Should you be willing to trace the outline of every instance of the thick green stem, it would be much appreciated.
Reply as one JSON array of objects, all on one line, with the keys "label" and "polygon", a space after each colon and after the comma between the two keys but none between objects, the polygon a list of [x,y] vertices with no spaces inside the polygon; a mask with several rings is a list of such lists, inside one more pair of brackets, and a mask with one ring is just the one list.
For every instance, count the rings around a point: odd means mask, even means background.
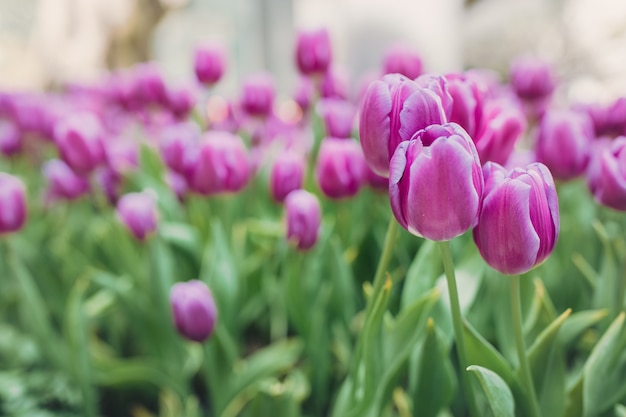
[{"label": "thick green stem", "polygon": [[391,216],[386,234],[382,252],[373,281],[372,293],[367,301],[366,318],[367,320],[367,315],[377,295],[382,289],[385,279],[385,275],[391,256],[393,248],[393,244],[396,238],[398,229],[398,224],[395,218]]},{"label": "thick green stem", "polygon": [[461,385],[472,417],[479,417],[479,415],[471,383],[469,379],[469,375],[466,370],[469,365],[466,352],[463,325],[463,320],[460,306],[456,281],[454,265],[449,241],[441,241],[439,246],[447,282],[453,324],[456,342],[456,350],[458,359],[460,366],[460,373]]},{"label": "thick green stem", "polygon": [[527,357],[523,335],[522,326],[521,299],[520,294],[520,279],[518,275],[510,277],[510,293],[511,309],[513,321],[513,327],[515,335],[516,346],[523,384],[530,403],[530,407],[531,417],[540,417],[541,414],[536,395],[533,381]]}]

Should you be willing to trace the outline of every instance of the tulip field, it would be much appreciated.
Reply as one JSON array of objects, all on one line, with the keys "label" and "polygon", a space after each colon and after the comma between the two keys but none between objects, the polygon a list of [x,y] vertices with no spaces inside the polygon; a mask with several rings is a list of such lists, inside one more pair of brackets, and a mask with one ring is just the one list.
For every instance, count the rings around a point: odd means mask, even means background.
[{"label": "tulip field", "polygon": [[183,85],[169,82],[155,62],[110,72],[95,82],[70,84],[48,91],[0,91],[0,415],[23,417],[234,417],[238,416],[307,417],[618,417],[626,414],[626,90],[609,102],[571,102],[566,94],[568,82],[546,58],[524,56],[512,61],[506,73],[484,68],[434,74],[409,45],[391,45],[367,80],[345,78],[334,60],[330,33],[323,30],[300,31],[294,41],[293,68],[300,78],[291,92],[277,91],[272,73],[247,74],[235,95],[223,97],[214,90],[232,66],[224,44],[200,44],[189,60],[189,81]]}]

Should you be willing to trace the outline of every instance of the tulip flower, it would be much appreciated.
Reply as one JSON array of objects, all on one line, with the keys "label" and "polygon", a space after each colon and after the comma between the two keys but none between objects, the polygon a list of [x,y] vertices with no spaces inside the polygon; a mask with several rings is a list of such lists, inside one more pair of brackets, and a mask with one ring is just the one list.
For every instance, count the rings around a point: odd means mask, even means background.
[{"label": "tulip flower", "polygon": [[288,194],[285,200],[286,221],[287,227],[286,233],[287,239],[295,245],[299,250],[307,250],[313,247],[317,241],[319,233],[321,220],[321,210],[319,202],[316,196],[304,190],[295,190]]},{"label": "tulip flower", "polygon": [[389,189],[391,206],[395,217],[401,225],[411,233],[431,240],[440,241],[449,240],[462,234],[475,224],[479,211],[483,193],[483,177],[480,161],[474,144],[466,132],[458,124],[450,123],[442,125],[433,125],[417,132],[410,141],[402,142],[397,148],[390,162]]},{"label": "tulip flower", "polygon": [[332,57],[331,43],[329,34],[326,29],[317,29],[319,30],[300,31],[297,36],[296,49],[295,53],[297,66],[301,74],[309,76],[314,75],[320,75],[326,73],[329,67]]},{"label": "tulip flower", "polygon": [[188,191],[188,187],[187,182],[184,176],[175,172],[171,171],[166,171],[164,181],[176,196],[179,201],[183,202]]},{"label": "tulip flower", "polygon": [[214,330],[217,319],[217,308],[212,293],[208,287],[204,282],[197,280],[193,280],[185,282],[180,282],[173,285],[170,294],[170,302],[172,310],[173,320],[177,330],[182,336],[190,340],[198,342],[203,342],[211,336]]},{"label": "tulip flower", "polygon": [[157,227],[158,214],[156,204],[156,199],[154,194],[146,191],[142,192],[129,193],[122,196],[117,203],[117,214],[119,219],[123,224],[133,235],[138,240],[143,241],[147,236],[155,231]]},{"label": "tulip flower", "polygon": [[46,162],[42,168],[45,179],[46,178],[48,185],[47,197],[53,200],[58,198],[70,200],[78,198],[88,192],[90,188],[89,182],[84,178],[77,175],[64,161],[58,159],[54,159]]},{"label": "tulip flower", "polygon": [[420,56],[413,48],[408,45],[399,43],[391,46],[385,53],[383,60],[383,71],[385,74],[398,73],[403,75],[413,80],[422,74],[422,61]]},{"label": "tulip flower", "polygon": [[411,139],[414,133],[430,125],[445,123],[446,118],[440,97],[430,89],[421,87],[413,81],[399,74],[388,74],[381,79],[373,82],[368,88],[361,106],[359,120],[359,132],[361,144],[368,165],[378,174],[384,176],[389,176],[389,161],[399,143]]},{"label": "tulip flower", "polygon": [[551,173],[545,165],[538,163],[529,164],[526,169],[516,168],[510,171],[495,163],[488,162],[484,167],[485,187],[485,194],[478,222],[473,231],[474,240],[482,256],[489,265],[503,274],[516,275],[527,272],[544,261],[554,249],[559,233],[559,212],[557,192]]},{"label": "tulip flower", "polygon": [[88,174],[105,161],[105,154],[103,146],[103,129],[99,120],[92,113],[78,113],[69,116],[63,119],[55,126],[54,133],[56,143],[61,157],[77,174],[84,175]]},{"label": "tulip flower", "polygon": [[301,188],[303,183],[305,166],[305,159],[299,154],[293,151],[285,151],[276,158],[272,167],[270,175],[270,188],[272,196],[276,202],[283,202],[287,195],[292,191]]},{"label": "tulip flower", "polygon": [[594,150],[591,162],[588,171],[588,177],[590,188],[596,200],[600,203],[615,210],[626,211],[626,136],[621,136],[611,141],[606,139],[593,143]]},{"label": "tulip flower", "polygon": [[520,57],[513,61],[510,68],[510,82],[514,90],[519,97],[526,100],[539,100],[547,98],[552,94],[556,86],[556,80],[552,70],[549,64],[538,58],[532,57]]},{"label": "tulip flower", "polygon": [[0,153],[6,156],[10,156],[15,154],[21,151],[22,147],[22,139],[20,131],[14,123],[7,121],[0,120]]},{"label": "tulip flower", "polygon": [[344,139],[328,137],[322,140],[318,156],[316,171],[316,179],[322,191],[327,197],[335,199],[350,197],[357,194],[365,179],[365,162],[362,151],[358,143],[350,139]]},{"label": "tulip flower", "polygon": [[193,91],[187,87],[179,87],[177,88],[168,88],[166,92],[166,103],[167,107],[176,118],[180,120],[185,119],[190,113],[196,102],[196,98]]},{"label": "tulip flower", "polygon": [[166,103],[166,88],[162,73],[156,63],[144,63],[135,66],[133,69],[135,78],[135,85],[137,97],[144,106],[151,104],[156,104],[161,105]]},{"label": "tulip flower", "polygon": [[186,173],[187,153],[195,149],[199,141],[200,135],[200,130],[195,123],[186,122],[169,125],[163,130],[160,136],[160,147],[161,155],[166,165],[172,170],[181,174]]},{"label": "tulip flower", "polygon": [[482,163],[489,161],[505,164],[508,160],[514,149],[515,145],[526,129],[527,125],[526,118],[522,109],[517,103],[509,99],[503,98],[489,100],[485,106],[480,130],[473,138]]},{"label": "tulip flower", "polygon": [[26,193],[24,184],[21,179],[9,174],[0,172],[0,234],[10,233],[18,231],[24,226],[27,216]]},{"label": "tulip flower", "polygon": [[327,136],[342,138],[351,138],[355,116],[356,112],[352,104],[344,100],[336,99],[324,99],[318,104],[318,109],[325,126]]},{"label": "tulip flower", "polygon": [[322,79],[321,84],[319,87],[319,95],[323,98],[333,98],[345,100],[348,100],[350,88],[350,78],[348,72],[342,68],[330,68],[324,75]]},{"label": "tulip flower", "polygon": [[447,83],[447,89],[452,99],[452,107],[449,121],[457,123],[466,130],[470,137],[474,138],[481,128],[481,124],[483,120],[484,96],[484,92],[479,84],[472,79],[467,77],[463,74],[449,74],[445,76]]},{"label": "tulip flower", "polygon": [[223,47],[223,46],[217,43],[207,43],[196,48],[194,56],[194,69],[196,77],[199,82],[208,86],[211,86],[218,82],[222,77],[224,73],[226,65],[226,52]]},{"label": "tulip flower", "polygon": [[243,82],[243,86],[241,100],[241,106],[243,110],[251,116],[266,117],[272,112],[275,95],[275,88],[273,80],[270,74],[260,73],[248,76]]},{"label": "tulip flower", "polygon": [[301,77],[298,81],[293,96],[294,101],[298,104],[304,115],[308,112],[312,102],[315,91],[315,86],[311,79],[306,77]]},{"label": "tulip flower", "polygon": [[545,114],[540,123],[536,147],[537,161],[544,163],[551,171],[555,178],[561,180],[569,180],[578,176],[585,172],[588,164],[594,133],[592,122],[586,114],[578,112],[563,110],[552,110]]}]

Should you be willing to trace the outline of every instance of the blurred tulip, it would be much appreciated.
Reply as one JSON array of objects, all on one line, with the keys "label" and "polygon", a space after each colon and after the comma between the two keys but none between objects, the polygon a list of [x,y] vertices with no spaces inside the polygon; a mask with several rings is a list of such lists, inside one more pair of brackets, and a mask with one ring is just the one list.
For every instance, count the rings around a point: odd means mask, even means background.
[{"label": "blurred tulip", "polygon": [[482,256],[489,265],[501,273],[513,275],[525,273],[541,263],[550,255],[556,244],[559,233],[559,209],[556,188],[550,171],[542,163],[533,163],[525,169],[519,168],[509,171],[495,163],[488,162],[484,167],[485,185],[485,194],[478,223],[473,231],[474,240]]},{"label": "blurred tulip", "polygon": [[389,47],[385,53],[383,59],[383,70],[384,74],[397,73],[401,74],[413,80],[422,74],[422,60],[419,54],[410,46],[405,44],[398,43]]},{"label": "blurred tulip", "polygon": [[194,69],[196,77],[199,82],[208,86],[211,86],[218,82],[222,77],[225,71],[226,65],[226,52],[221,44],[215,43],[207,43],[207,44],[197,47],[194,56]]},{"label": "blurred tulip", "polygon": [[440,98],[445,116],[446,120],[450,120],[453,104],[453,99],[448,90],[447,81],[445,77],[439,75],[429,74],[424,74],[415,79],[415,81],[420,87],[428,89],[432,91]]},{"label": "blurred tulip", "polygon": [[510,82],[514,90],[519,97],[526,100],[540,100],[546,98],[552,94],[556,86],[556,79],[551,67],[547,62],[535,57],[520,57],[512,62],[510,68]]},{"label": "blurred tulip", "polygon": [[275,87],[271,75],[264,73],[249,75],[243,82],[241,101],[241,106],[243,110],[251,116],[266,117],[272,112],[275,95]]},{"label": "blurred tulip", "polygon": [[296,49],[295,53],[297,66],[301,74],[309,76],[323,74],[328,70],[332,57],[331,43],[329,34],[326,29],[319,29],[317,30],[302,30],[298,32],[296,44]]},{"label": "blurred tulip", "polygon": [[173,285],[170,294],[170,301],[174,324],[181,335],[190,340],[198,342],[203,342],[211,336],[214,330],[217,319],[217,308],[212,293],[204,282],[197,280],[192,280],[185,282],[180,282]]},{"label": "blurred tulip", "polygon": [[447,83],[447,89],[452,98],[452,107],[449,121],[458,123],[473,139],[481,128],[481,124],[483,120],[483,113],[485,100],[484,93],[481,89],[480,85],[471,79],[467,78],[464,74],[449,74],[445,76]]},{"label": "blurred tulip", "polygon": [[352,104],[346,101],[338,99],[322,99],[318,105],[318,110],[325,126],[326,134],[328,136],[340,138],[350,138],[352,134],[356,110]]},{"label": "blurred tulip", "polygon": [[270,188],[272,196],[276,202],[283,202],[287,195],[292,191],[301,188],[303,183],[305,167],[306,163],[304,158],[298,153],[291,151],[284,151],[276,158],[273,164],[270,175]]},{"label": "blurred tulip", "polygon": [[306,77],[301,77],[298,82],[295,89],[293,96],[294,101],[298,104],[303,113],[305,114],[309,111],[315,92],[315,86],[311,79]]},{"label": "blurred tulip", "polygon": [[25,224],[27,215],[26,192],[24,184],[21,179],[9,174],[0,172],[0,234],[10,233],[19,231]]},{"label": "blurred tulip", "polygon": [[482,117],[481,127],[479,132],[473,137],[478,153],[483,164],[489,161],[505,164],[513,151],[516,144],[526,129],[527,125],[526,119],[522,109],[514,102],[509,99],[501,98],[490,100],[486,103]]},{"label": "blurred tulip", "polygon": [[0,120],[0,153],[6,156],[11,156],[15,154],[20,152],[22,148],[22,140],[21,133],[14,123],[7,121]]},{"label": "blurred tulip", "polygon": [[156,203],[156,198],[154,194],[150,192],[145,191],[141,192],[129,193],[122,196],[117,203],[117,216],[124,225],[133,235],[138,240],[143,241],[149,235],[155,231],[157,227],[158,215]]},{"label": "blurred tulip", "polygon": [[196,102],[196,98],[191,88],[185,87],[179,87],[177,88],[168,88],[166,92],[166,104],[168,108],[176,118],[181,119],[187,118],[191,112]]},{"label": "blurred tulip", "polygon": [[199,143],[200,133],[200,129],[195,123],[189,122],[183,122],[170,125],[163,130],[160,136],[159,146],[163,160],[170,169],[178,173],[183,174],[186,172],[187,154],[195,149]]},{"label": "blurred tulip", "polygon": [[105,161],[105,155],[103,145],[103,129],[99,120],[92,113],[78,113],[70,115],[63,119],[55,126],[54,133],[56,143],[61,157],[77,174],[82,175],[88,174]]},{"label": "blurred tulip", "polygon": [[592,147],[595,147],[588,172],[588,177],[590,188],[596,200],[601,204],[616,210],[622,211],[626,211],[626,136],[621,136],[611,141],[606,139],[594,143]]},{"label": "blurred tulip", "polygon": [[188,191],[188,187],[187,182],[184,176],[175,172],[171,171],[167,171],[165,175],[165,182],[172,191],[176,196],[178,200],[182,202],[185,198]]},{"label": "blurred tulip", "polygon": [[366,172],[365,176],[366,182],[371,188],[377,191],[381,191],[388,194],[389,186],[389,180],[387,177],[381,176],[377,174],[366,164]]},{"label": "blurred tulip", "polygon": [[365,179],[365,162],[362,150],[358,143],[350,139],[345,139],[326,137],[321,143],[318,156],[316,170],[316,178],[321,190],[327,197],[335,199],[351,197],[357,194]]},{"label": "blurred tulip", "polygon": [[118,137],[116,138],[110,138],[105,144],[105,151],[106,161],[109,167],[115,171],[121,174],[131,171],[137,168],[138,164],[138,160],[139,148],[138,143],[131,138]]},{"label": "blurred tulip", "polygon": [[150,62],[136,65],[133,69],[135,80],[135,85],[137,97],[144,106],[152,104],[162,105],[167,103],[166,88],[162,73],[160,69],[156,63]]},{"label": "blurred tulip", "polygon": [[346,70],[342,68],[330,68],[325,74],[322,79],[321,84],[319,87],[319,95],[323,98],[334,98],[348,100],[350,91],[350,79]]},{"label": "blurred tulip", "polygon": [[474,144],[466,132],[454,122],[443,125],[432,125],[416,133],[412,139],[401,143],[397,148],[390,162],[389,191],[392,210],[399,223],[411,233],[431,240],[442,241],[449,240],[462,234],[475,224],[479,213],[483,192],[483,177],[480,161]]},{"label": "blurred tulip", "polygon": [[319,202],[316,196],[304,190],[300,189],[290,192],[285,200],[286,221],[287,229],[286,233],[287,239],[295,245],[299,250],[307,250],[313,247],[317,241],[320,229],[321,219],[321,210]]},{"label": "blurred tulip", "polygon": [[52,200],[61,199],[73,200],[87,193],[90,188],[89,182],[84,178],[77,175],[64,161],[57,159],[53,159],[46,162],[43,166],[42,170],[48,184],[47,197]]}]

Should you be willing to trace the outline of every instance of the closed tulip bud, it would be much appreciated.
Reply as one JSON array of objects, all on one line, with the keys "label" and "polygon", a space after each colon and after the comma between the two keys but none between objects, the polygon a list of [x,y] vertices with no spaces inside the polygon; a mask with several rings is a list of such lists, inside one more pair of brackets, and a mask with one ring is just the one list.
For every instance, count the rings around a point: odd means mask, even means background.
[{"label": "closed tulip bud", "polygon": [[479,132],[483,118],[484,96],[484,92],[479,84],[461,74],[450,74],[445,77],[447,81],[447,87],[452,99],[452,108],[449,120],[458,124],[465,129],[472,139]]},{"label": "closed tulip bud", "polygon": [[15,232],[21,229],[25,223],[27,214],[26,197],[26,193],[24,184],[21,179],[6,173],[0,173],[0,234],[10,233]]},{"label": "closed tulip bud", "polygon": [[73,200],[83,195],[89,191],[90,187],[89,182],[84,178],[77,175],[64,161],[58,159],[54,159],[46,162],[42,168],[44,176],[47,180],[48,186],[47,197],[53,200],[62,199]]},{"label": "closed tulip bud", "polygon": [[344,100],[336,99],[324,99],[318,105],[319,111],[325,126],[327,136],[342,138],[350,138],[351,136],[356,112],[352,104]]},{"label": "closed tulip bud", "polygon": [[204,134],[198,149],[189,161],[186,176],[190,189],[202,195],[209,195],[227,192],[236,192],[242,189],[247,185],[250,175],[250,163],[248,153],[240,137],[227,132],[214,131]]},{"label": "closed tulip bud", "polygon": [[532,57],[522,57],[512,61],[510,69],[510,82],[517,95],[521,98],[527,100],[540,100],[549,97],[553,92],[556,86],[556,80],[550,65],[540,59]]},{"label": "closed tulip bud", "polygon": [[270,175],[270,188],[272,196],[277,202],[283,202],[287,195],[292,191],[301,188],[303,183],[305,166],[305,159],[298,153],[291,151],[285,151],[276,158],[272,167]]},{"label": "closed tulip bud", "polygon": [[0,120],[0,153],[6,156],[10,156],[20,152],[22,148],[22,141],[21,134],[19,130],[12,122],[4,121]]},{"label": "closed tulip bud", "polygon": [[305,77],[301,77],[298,82],[293,97],[294,101],[298,104],[303,113],[305,114],[309,111],[315,92],[315,86],[313,82],[310,78]]},{"label": "closed tulip bud", "polygon": [[206,85],[211,86],[218,82],[222,77],[225,71],[226,63],[226,52],[223,47],[223,46],[217,43],[209,43],[196,48],[194,56],[194,69],[197,80],[201,83]]},{"label": "closed tulip bud", "polygon": [[142,192],[129,193],[122,196],[117,203],[117,214],[119,219],[123,224],[133,235],[137,239],[142,241],[149,235],[155,231],[157,227],[158,215],[156,204],[156,199],[154,194],[146,191]]},{"label": "closed tulip bud", "polygon": [[166,88],[160,68],[158,67],[156,63],[145,63],[137,65],[133,70],[135,77],[135,94],[137,94],[137,98],[143,105],[156,104],[162,104],[166,103]]},{"label": "closed tulip bud", "polygon": [[334,98],[344,100],[348,100],[350,93],[350,78],[348,72],[342,68],[330,68],[324,75],[319,88],[319,93],[322,98]]},{"label": "closed tulip bud", "polygon": [[501,98],[488,101],[485,107],[480,131],[473,138],[482,163],[489,161],[505,164],[508,160],[514,149],[515,145],[526,129],[527,125],[525,114],[520,106],[508,99]]},{"label": "closed tulip bud", "polygon": [[622,136],[612,140],[604,139],[594,143],[594,149],[592,158],[588,172],[588,179],[591,190],[595,198],[599,203],[616,210],[622,211],[626,211],[626,137]]},{"label": "closed tulip bud", "polygon": [[123,184],[123,178],[118,172],[107,166],[105,166],[95,171],[95,179],[111,204],[115,204],[120,196]]},{"label": "closed tulip bud", "polygon": [[446,118],[440,97],[430,89],[420,87],[417,83],[399,74],[388,74],[381,79],[373,82],[368,88],[360,109],[359,124],[359,132],[361,144],[368,165],[378,174],[384,176],[389,176],[389,161],[399,143],[411,139],[414,133],[430,125],[445,123]]},{"label": "closed tulip bud", "polygon": [[449,240],[462,234],[475,224],[480,208],[484,184],[480,161],[474,144],[466,132],[458,124],[451,123],[443,125],[433,125],[416,133],[412,139],[401,143],[397,148],[390,162],[389,191],[392,210],[399,223],[411,233],[431,240],[442,241]]},{"label": "closed tulip bud", "polygon": [[179,87],[177,88],[169,88],[166,93],[166,103],[168,108],[175,117],[179,119],[185,119],[190,113],[196,102],[196,98],[192,89],[186,87]]},{"label": "closed tulip bud", "polygon": [[175,172],[171,171],[167,171],[165,175],[165,182],[172,191],[176,196],[178,200],[182,202],[185,198],[187,194],[188,190],[187,182],[184,176]]},{"label": "closed tulip bud", "polygon": [[550,170],[555,178],[561,180],[569,180],[584,173],[589,162],[591,143],[594,138],[594,134],[592,122],[586,114],[567,110],[553,110],[547,112],[542,119],[539,128],[536,147],[537,160],[545,164]]},{"label": "closed tulip bud", "polygon": [[482,256],[491,267],[504,274],[512,275],[525,273],[544,261],[554,249],[559,233],[559,213],[557,191],[550,171],[542,163],[533,163],[525,169],[517,168],[509,172],[500,165],[488,162],[484,167],[485,185],[485,194],[478,223],[473,231],[474,240]]},{"label": "closed tulip bud", "polygon": [[350,197],[357,194],[365,179],[365,162],[361,148],[357,142],[350,139],[344,139],[328,137],[322,141],[319,151],[316,170],[316,178],[321,190],[327,197],[335,199]]},{"label": "closed tulip bud", "polygon": [[318,239],[321,221],[321,210],[319,201],[316,196],[304,190],[300,189],[291,192],[285,199],[285,204],[287,233],[287,239],[295,245],[299,250],[307,250],[313,247]]},{"label": "closed tulip bud", "polygon": [[446,119],[446,120],[450,120],[453,104],[453,99],[448,90],[447,81],[445,77],[439,75],[429,74],[424,74],[415,79],[415,81],[420,87],[428,89],[432,91],[440,98]]},{"label": "closed tulip bud", "polygon": [[195,148],[199,141],[201,131],[195,123],[187,122],[182,123],[178,123],[167,126],[161,133],[159,144],[162,158],[167,166],[172,170],[183,175],[187,169],[187,153]]},{"label": "closed tulip bud", "polygon": [[170,294],[170,301],[174,323],[179,334],[190,340],[198,342],[203,342],[211,336],[214,330],[217,319],[217,308],[212,293],[204,282],[197,280],[192,280],[187,282],[180,282],[173,285]]},{"label": "closed tulip bud", "polygon": [[383,70],[385,74],[394,73],[399,73],[413,80],[422,74],[422,61],[420,56],[413,48],[408,45],[402,44],[394,44],[386,52],[383,59]]},{"label": "closed tulip bud", "polygon": [[54,131],[55,140],[61,157],[74,171],[80,175],[85,175],[89,173],[105,161],[105,154],[103,146],[103,129],[99,120],[92,113],[81,113],[72,115],[65,118],[56,124]]},{"label": "closed tulip bud", "polygon": [[243,89],[241,99],[241,106],[243,110],[251,116],[266,117],[272,112],[275,95],[275,86],[272,78],[269,74],[261,73],[248,76],[243,83]]},{"label": "closed tulip bud", "polygon": [[312,75],[324,74],[328,70],[332,57],[331,43],[329,34],[326,29],[317,29],[319,30],[301,31],[297,34],[296,51],[295,53],[297,66],[301,74],[309,76]]}]

